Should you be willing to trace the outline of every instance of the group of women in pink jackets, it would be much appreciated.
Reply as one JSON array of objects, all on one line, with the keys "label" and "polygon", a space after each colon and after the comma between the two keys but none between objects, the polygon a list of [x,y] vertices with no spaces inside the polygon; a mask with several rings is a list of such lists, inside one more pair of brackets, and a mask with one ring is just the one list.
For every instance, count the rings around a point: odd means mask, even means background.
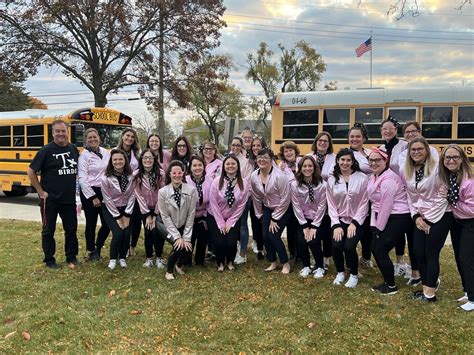
[{"label": "group of women in pink jackets", "polygon": [[[329,257],[333,258],[336,271],[333,284],[353,288],[359,283],[359,265],[371,266],[373,256],[384,280],[371,289],[383,295],[395,294],[398,290],[394,277],[406,273],[410,287],[423,286],[413,293],[413,298],[425,302],[435,302],[440,282],[439,256],[449,232],[464,293],[458,300],[465,311],[474,310],[474,180],[470,163],[464,151],[457,144],[448,145],[440,155],[420,134],[418,122],[407,122],[403,127],[404,139],[397,139],[398,122],[390,117],[381,123],[381,136],[386,143],[379,147],[365,147],[368,137],[364,124],[357,124],[348,131],[348,147],[334,153],[331,134],[321,131],[315,138],[310,155],[301,156],[297,144],[289,141],[281,145],[277,158],[267,146],[263,138],[254,136],[249,128],[230,142],[228,153],[222,160],[214,143],[206,142],[195,156],[187,137],[177,137],[171,152],[164,151],[160,137],[154,133],[148,139],[145,150],[140,151],[136,132],[129,128],[124,130],[117,148],[109,152],[101,147],[97,131],[90,129],[85,134],[86,148],[79,158],[79,178],[83,207],[86,218],[86,242],[90,260],[98,260],[108,234],[112,233],[108,268],[126,267],[127,255],[134,255],[142,224],[144,229],[146,258],[144,267],[166,268],[165,279],[174,279],[176,274],[184,274],[186,266],[194,264],[204,265],[207,251],[215,256],[218,271],[234,270],[236,265],[246,263],[249,237],[248,216],[251,222],[254,252],[259,260],[266,258],[269,263],[264,270],[268,272],[280,269],[283,274],[291,273],[290,258],[297,258],[303,264],[299,276],[320,279],[327,276]],[[166,263],[162,257],[165,240],[173,245]],[[411,267],[404,263],[406,241]],[[99,216],[103,224],[95,237],[95,229]],[[286,228],[288,249],[282,239],[282,231]],[[396,252],[395,264],[389,254],[393,248]],[[362,254],[359,259],[356,247],[360,241]],[[310,252],[315,260],[312,266]]]}]

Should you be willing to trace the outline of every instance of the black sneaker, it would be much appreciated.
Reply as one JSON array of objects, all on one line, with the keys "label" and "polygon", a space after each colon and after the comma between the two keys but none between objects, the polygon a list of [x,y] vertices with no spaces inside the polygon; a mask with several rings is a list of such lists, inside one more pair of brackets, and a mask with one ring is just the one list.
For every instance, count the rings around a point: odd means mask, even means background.
[{"label": "black sneaker", "polygon": [[66,261],[67,264],[71,265],[71,264],[76,266],[80,264],[80,263],[77,259],[76,257],[72,258],[71,258]]},{"label": "black sneaker", "polygon": [[374,291],[378,292],[383,295],[392,295],[397,293],[398,292],[398,288],[396,286],[390,287],[384,283],[373,287],[372,286],[372,291]]},{"label": "black sneaker", "polygon": [[416,287],[422,283],[421,277],[419,278],[411,278],[411,276],[407,283],[407,285],[414,287]]},{"label": "black sneaker", "polygon": [[423,294],[421,298],[419,298],[421,301],[429,303],[433,303],[437,301],[436,295],[435,295],[432,297],[427,297]]},{"label": "black sneaker", "polygon": [[419,291],[415,291],[412,296],[412,299],[421,299],[419,298],[423,297],[423,290],[417,290]]},{"label": "black sneaker", "polygon": [[59,268],[56,262],[54,260],[53,262],[49,262],[45,264],[47,268],[53,269],[57,269]]},{"label": "black sneaker", "polygon": [[91,251],[89,254],[89,258],[88,256],[89,261],[94,262],[96,262],[100,260],[100,258],[97,252],[98,251]]},{"label": "black sneaker", "polygon": [[257,259],[260,260],[264,260],[265,258],[265,257],[262,252],[258,252],[257,255]]}]

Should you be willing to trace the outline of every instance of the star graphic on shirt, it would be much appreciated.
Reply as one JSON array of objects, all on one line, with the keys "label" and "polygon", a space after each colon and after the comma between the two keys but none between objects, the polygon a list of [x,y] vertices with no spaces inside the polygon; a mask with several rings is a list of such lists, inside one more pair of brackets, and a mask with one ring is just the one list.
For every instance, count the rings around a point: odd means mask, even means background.
[{"label": "star graphic on shirt", "polygon": [[73,159],[67,159],[68,163],[69,161],[70,167],[73,167],[77,165],[76,161]]}]

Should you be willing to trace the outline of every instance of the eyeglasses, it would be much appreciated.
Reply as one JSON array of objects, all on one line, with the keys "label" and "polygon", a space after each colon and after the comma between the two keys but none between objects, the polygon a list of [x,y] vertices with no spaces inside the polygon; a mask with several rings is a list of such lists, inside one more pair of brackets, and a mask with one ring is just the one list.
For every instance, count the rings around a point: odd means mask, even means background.
[{"label": "eyeglasses", "polygon": [[411,148],[410,151],[414,153],[419,152],[421,152],[425,150],[425,148],[423,147],[419,147],[421,148]]},{"label": "eyeglasses", "polygon": [[178,143],[177,148],[187,148],[187,145],[185,144],[179,144]]},{"label": "eyeglasses", "polygon": [[266,156],[259,156],[258,158],[257,156],[257,161],[267,161],[271,160],[271,158]]},{"label": "eyeglasses", "polygon": [[417,130],[406,130],[405,133],[406,135],[410,135],[419,133],[420,131],[416,129]]},{"label": "eyeglasses", "polygon": [[328,140],[320,139],[316,142],[328,144],[330,142]]},{"label": "eyeglasses", "polygon": [[154,160],[154,157],[152,156],[144,156],[143,155],[142,160]]},{"label": "eyeglasses", "polygon": [[243,145],[239,144],[233,144],[230,146],[235,147],[240,147]]},{"label": "eyeglasses", "polygon": [[213,151],[216,149],[207,147],[202,149],[205,151]]},{"label": "eyeglasses", "polygon": [[252,140],[253,139],[252,136],[245,136],[241,138],[244,140]]},{"label": "eyeglasses", "polygon": [[377,163],[377,164],[381,162],[384,159],[380,158],[375,158],[377,159],[368,159],[369,166],[370,165],[371,165],[375,163]]},{"label": "eyeglasses", "polygon": [[461,158],[461,156],[445,156],[444,159],[446,162],[450,162],[448,161],[453,160],[454,162],[458,162]]}]

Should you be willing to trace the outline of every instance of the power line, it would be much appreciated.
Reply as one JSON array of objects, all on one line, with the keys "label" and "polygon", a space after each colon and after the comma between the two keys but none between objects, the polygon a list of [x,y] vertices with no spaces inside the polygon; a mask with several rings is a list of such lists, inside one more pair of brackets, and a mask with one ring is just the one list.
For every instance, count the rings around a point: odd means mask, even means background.
[{"label": "power line", "polygon": [[[320,35],[311,33],[299,32],[294,32],[274,30],[261,28],[255,28],[240,26],[230,25],[226,27],[233,28],[251,30],[256,31],[260,31],[277,33],[290,34],[303,35],[317,37],[324,37],[346,39],[354,39],[361,40],[361,37],[336,36],[334,35]],[[416,41],[389,40],[391,39],[378,39],[379,42],[388,42],[407,43],[411,43],[432,44],[441,45],[462,46],[473,46],[474,43],[470,43],[438,42]]]},{"label": "power line", "polygon": [[[244,25],[258,26],[274,28],[280,28],[296,30],[300,30],[314,32],[320,32],[335,33],[346,34],[367,35],[367,33],[355,32],[338,31],[330,30],[319,30],[296,27],[279,26],[263,24],[255,23],[242,22],[227,20],[226,23],[232,23]],[[437,40],[468,41],[472,41],[472,39],[460,38],[453,38],[431,37],[409,36],[398,35],[394,35],[378,34],[376,36],[377,38],[384,37],[406,38],[409,39],[420,39]]]},{"label": "power line", "polygon": [[286,22],[295,22],[303,24],[318,25],[332,26],[343,27],[360,28],[369,29],[375,29],[391,31],[403,31],[420,32],[443,33],[455,34],[474,35],[474,33],[468,32],[445,31],[433,30],[416,29],[404,28],[392,28],[371,26],[355,25],[342,24],[328,23],[307,21],[295,20],[290,20],[259,16],[255,16],[247,15],[232,13],[226,13],[227,15],[239,17],[268,20]]},{"label": "power line", "polygon": [[[356,9],[352,8],[339,7],[331,6],[320,5],[304,4],[306,3],[301,4],[296,2],[285,1],[285,5],[290,5],[302,7],[307,8],[315,8],[332,9],[336,10],[357,11],[366,11],[378,13],[383,13],[387,15],[388,11],[369,9],[367,8],[360,8],[360,7]],[[474,16],[469,14],[458,14],[460,13],[454,14],[455,13],[449,14],[439,14],[428,12],[424,12],[418,11],[419,15],[430,16],[447,16],[466,17],[470,17]],[[282,5],[282,3],[280,3],[269,1],[260,1],[263,3]]]}]

